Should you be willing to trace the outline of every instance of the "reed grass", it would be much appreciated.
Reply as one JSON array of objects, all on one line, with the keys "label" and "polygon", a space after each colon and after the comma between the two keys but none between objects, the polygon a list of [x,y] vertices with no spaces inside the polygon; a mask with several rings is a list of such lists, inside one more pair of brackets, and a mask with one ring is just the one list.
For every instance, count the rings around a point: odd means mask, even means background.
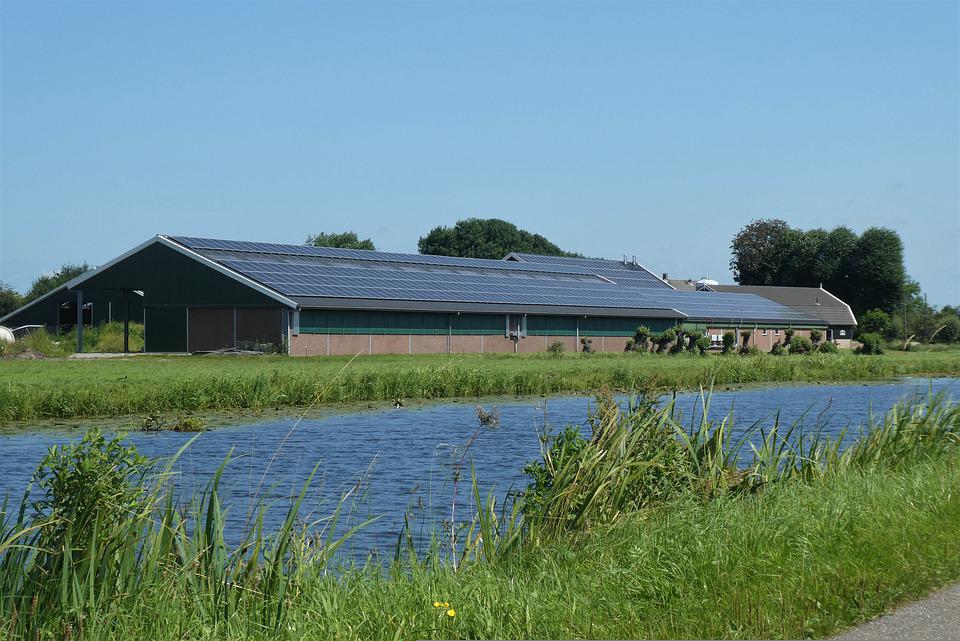
[{"label": "reed grass", "polygon": [[440,555],[399,555],[395,566],[341,566],[332,555],[362,524],[336,536],[339,509],[315,529],[297,528],[297,515],[309,482],[292,501],[279,532],[264,532],[262,502],[237,547],[226,545],[218,472],[204,492],[183,506],[168,482],[172,460],[143,483],[135,453],[92,432],[81,445],[51,454],[37,477],[42,500],[25,495],[19,506],[4,503],[0,513],[0,634],[13,639],[217,639],[578,638],[790,638],[824,636],[960,576],[960,406],[941,396],[903,403],[870,423],[849,448],[791,425],[733,441],[730,421],[682,423],[671,409],[638,403],[625,411],[601,399],[589,439],[555,459],[548,443],[542,463],[553,479],[536,503],[501,506],[473,486],[477,514],[467,528],[462,555],[455,564]]},{"label": "reed grass", "polygon": [[221,357],[139,357],[93,361],[56,360],[38,361],[0,361],[0,423],[46,419],[119,416],[206,411],[232,411],[321,404],[472,397],[590,392],[605,388],[625,392],[648,389],[694,389],[714,382],[719,386],[774,382],[831,382],[882,379],[912,374],[960,375],[960,352],[940,353],[901,353],[870,357],[842,354],[778,357],[766,355],[753,356],[707,357],[629,354],[497,355],[359,356],[347,371],[340,372],[347,358]]}]

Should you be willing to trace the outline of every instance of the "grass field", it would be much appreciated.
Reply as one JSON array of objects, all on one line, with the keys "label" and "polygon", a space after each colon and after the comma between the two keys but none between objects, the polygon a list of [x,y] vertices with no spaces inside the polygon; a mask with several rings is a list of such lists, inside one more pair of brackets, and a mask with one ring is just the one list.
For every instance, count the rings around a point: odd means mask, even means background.
[{"label": "grass field", "polygon": [[622,392],[651,387],[666,389],[690,388],[714,382],[719,385],[769,382],[874,380],[904,375],[960,375],[960,351],[922,353],[889,352],[881,356],[831,355],[793,356],[709,357],[624,354],[566,355],[469,355],[374,356],[313,358],[217,356],[136,357],[95,360],[56,359],[40,360],[0,360],[0,423],[40,419],[117,416],[136,414],[235,410],[337,403],[534,394],[593,391],[605,387]]}]

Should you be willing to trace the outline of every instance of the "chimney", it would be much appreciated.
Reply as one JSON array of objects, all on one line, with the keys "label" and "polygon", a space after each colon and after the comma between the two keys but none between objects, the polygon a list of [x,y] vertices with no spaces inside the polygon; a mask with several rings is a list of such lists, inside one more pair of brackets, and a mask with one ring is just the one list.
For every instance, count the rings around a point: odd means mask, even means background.
[{"label": "chimney", "polygon": [[662,280],[666,282],[668,279],[668,273],[664,272],[663,274],[662,272]]},{"label": "chimney", "polygon": [[623,264],[626,265],[628,264],[627,257],[627,256],[625,253],[623,256]]},{"label": "chimney", "polygon": [[636,257],[636,255],[633,255],[632,260],[634,266],[636,266],[638,265]]}]

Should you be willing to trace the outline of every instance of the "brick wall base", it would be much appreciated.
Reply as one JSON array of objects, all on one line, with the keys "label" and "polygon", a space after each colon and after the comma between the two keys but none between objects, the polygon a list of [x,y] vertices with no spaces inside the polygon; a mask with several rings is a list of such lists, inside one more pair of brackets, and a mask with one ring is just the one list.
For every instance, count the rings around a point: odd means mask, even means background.
[{"label": "brick wall base", "polygon": [[[526,353],[545,352],[552,343],[560,342],[568,353],[580,351],[580,344],[574,336],[530,336],[523,338],[515,345],[509,338],[493,335],[409,335],[302,334],[290,337],[290,354],[294,356],[311,356],[373,354],[479,353]],[[593,352],[622,352],[628,339],[624,337],[589,337],[592,341]]]}]

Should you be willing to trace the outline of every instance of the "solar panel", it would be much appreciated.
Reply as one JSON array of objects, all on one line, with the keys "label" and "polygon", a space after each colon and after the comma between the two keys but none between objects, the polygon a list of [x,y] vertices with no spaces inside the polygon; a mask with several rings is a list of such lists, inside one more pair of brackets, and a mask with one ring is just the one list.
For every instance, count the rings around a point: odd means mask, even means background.
[{"label": "solar panel", "polygon": [[569,268],[582,269],[611,279],[619,283],[634,286],[662,289],[673,289],[652,271],[639,264],[604,259],[555,256],[550,256],[522,253],[514,253],[510,255],[520,260],[518,264],[533,264],[542,266],[546,268]]},{"label": "solar panel", "polygon": [[638,310],[675,310],[692,319],[706,320],[810,322],[810,318],[797,311],[752,294],[679,291],[635,285],[646,282],[645,270],[611,270],[625,272],[631,276],[612,283],[600,278],[593,269],[577,267],[561,272],[524,268],[517,262],[454,258],[275,244],[176,237],[176,241],[229,268],[286,296],[400,301],[503,304],[574,307],[619,308]]}]

